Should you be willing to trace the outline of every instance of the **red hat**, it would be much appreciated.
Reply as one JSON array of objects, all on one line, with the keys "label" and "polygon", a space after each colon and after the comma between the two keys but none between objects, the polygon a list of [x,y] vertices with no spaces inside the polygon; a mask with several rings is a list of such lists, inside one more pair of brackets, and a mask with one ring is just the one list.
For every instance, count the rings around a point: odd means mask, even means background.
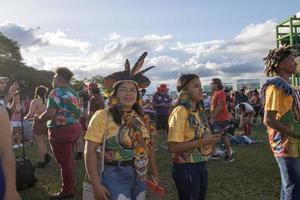
[{"label": "red hat", "polygon": [[88,90],[91,90],[93,88],[98,88],[98,87],[97,83],[89,83],[88,86]]},{"label": "red hat", "polygon": [[166,84],[160,84],[160,88],[159,86],[160,90],[160,91],[164,92],[168,92],[169,90],[169,89]]}]

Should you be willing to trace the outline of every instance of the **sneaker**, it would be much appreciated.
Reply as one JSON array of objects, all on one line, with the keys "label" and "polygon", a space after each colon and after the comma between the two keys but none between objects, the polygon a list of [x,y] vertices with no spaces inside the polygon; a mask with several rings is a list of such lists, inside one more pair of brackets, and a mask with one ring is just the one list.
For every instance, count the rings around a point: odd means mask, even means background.
[{"label": "sneaker", "polygon": [[215,160],[213,161],[219,160],[219,155],[217,154],[213,154],[210,158],[210,160]]},{"label": "sneaker", "polygon": [[57,194],[52,195],[48,198],[51,200],[60,200],[69,199],[73,199],[74,198],[74,194],[65,195],[61,193],[57,193]]},{"label": "sneaker", "polygon": [[16,144],[11,147],[14,149],[18,149],[20,147],[18,146],[20,145]]},{"label": "sneaker", "polygon": [[22,143],[18,145],[19,148],[23,147],[23,144]]},{"label": "sneaker", "polygon": [[230,163],[234,161],[234,158],[232,153],[231,156],[227,156],[227,154],[224,159],[225,159],[225,163]]}]

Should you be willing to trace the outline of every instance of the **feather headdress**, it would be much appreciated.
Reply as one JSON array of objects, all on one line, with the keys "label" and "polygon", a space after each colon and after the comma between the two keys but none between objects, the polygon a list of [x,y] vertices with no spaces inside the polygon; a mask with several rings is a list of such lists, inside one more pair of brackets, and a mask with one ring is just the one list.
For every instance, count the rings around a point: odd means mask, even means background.
[{"label": "feather headdress", "polygon": [[110,95],[114,88],[117,83],[125,81],[131,81],[135,83],[139,89],[145,88],[149,86],[151,82],[145,75],[144,77],[144,73],[153,68],[154,66],[149,67],[143,70],[141,70],[143,66],[145,57],[147,56],[147,52],[144,52],[140,57],[131,70],[130,64],[128,59],[126,59],[125,64],[125,70],[123,71],[115,72],[111,74],[104,78],[103,86],[104,88],[104,92],[105,96],[110,96]]}]

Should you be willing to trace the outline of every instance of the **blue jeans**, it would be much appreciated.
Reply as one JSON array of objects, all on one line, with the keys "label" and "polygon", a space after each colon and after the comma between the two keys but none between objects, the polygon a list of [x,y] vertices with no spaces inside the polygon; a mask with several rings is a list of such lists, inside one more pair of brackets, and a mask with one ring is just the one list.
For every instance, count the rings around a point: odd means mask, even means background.
[{"label": "blue jeans", "polygon": [[111,193],[110,200],[142,200],[146,199],[146,183],[143,181],[139,180],[136,176],[134,167],[130,166],[122,167],[121,165],[120,167],[116,166],[105,166],[102,178],[103,183]]},{"label": "blue jeans", "polygon": [[280,170],[281,180],[281,200],[300,200],[300,157],[295,158],[289,157],[275,157],[276,160],[278,164]]},{"label": "blue jeans", "polygon": [[193,163],[175,164],[173,166],[172,176],[176,186],[179,198],[179,200],[205,200],[206,195],[208,186],[208,179],[207,166],[206,162],[201,162],[197,163]]}]

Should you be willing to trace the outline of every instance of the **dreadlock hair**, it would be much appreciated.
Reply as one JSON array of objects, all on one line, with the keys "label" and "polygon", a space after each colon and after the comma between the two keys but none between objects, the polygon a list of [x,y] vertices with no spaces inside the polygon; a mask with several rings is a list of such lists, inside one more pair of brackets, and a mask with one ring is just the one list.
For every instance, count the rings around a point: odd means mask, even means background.
[{"label": "dreadlock hair", "polygon": [[286,45],[288,46],[284,46],[270,50],[269,51],[268,56],[263,59],[265,62],[265,67],[264,71],[267,76],[272,76],[276,75],[276,70],[279,64],[286,58],[290,55],[295,55],[296,53],[291,45]]}]

